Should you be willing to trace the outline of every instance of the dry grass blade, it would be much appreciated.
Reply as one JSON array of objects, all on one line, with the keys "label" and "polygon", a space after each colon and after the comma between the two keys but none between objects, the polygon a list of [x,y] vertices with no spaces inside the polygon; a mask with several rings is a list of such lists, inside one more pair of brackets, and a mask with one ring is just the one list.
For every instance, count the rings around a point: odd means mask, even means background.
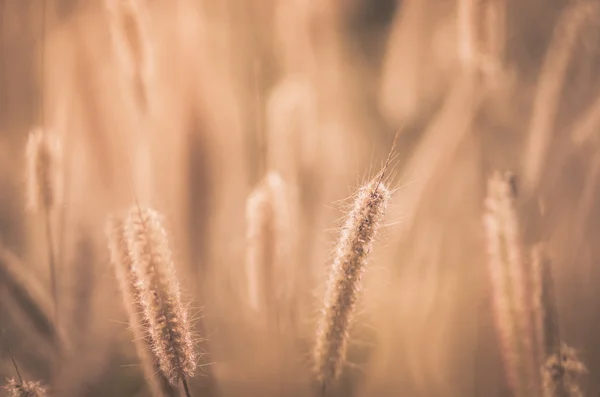
[{"label": "dry grass blade", "polygon": [[600,125],[600,96],[594,100],[594,101],[582,116],[574,123],[572,130],[572,138],[575,144],[580,147],[588,143],[596,142],[598,139],[597,133]]},{"label": "dry grass blade", "polygon": [[[542,172],[556,117],[568,68],[573,59],[577,42],[599,21],[600,5],[593,1],[583,1],[572,4],[564,11],[557,24],[539,79],[538,86],[533,106],[533,111],[525,154],[524,177],[526,188],[531,189],[535,188]],[[582,131],[579,135],[585,135]]]},{"label": "dry grass blade", "polygon": [[50,297],[34,275],[28,272],[26,267],[21,263],[19,259],[6,248],[0,246],[0,284],[3,284],[13,296],[18,303],[24,313],[26,313],[31,320],[36,332],[43,336],[57,352],[61,352],[68,348],[68,344],[61,330],[57,328],[52,320],[53,309]]},{"label": "dry grass blade", "polygon": [[488,80],[497,76],[499,69],[503,66],[506,43],[506,9],[507,5],[505,0],[487,0],[483,1],[471,0],[459,0],[458,5],[458,25],[460,37],[458,41],[459,49],[459,57],[468,72],[483,73]]}]

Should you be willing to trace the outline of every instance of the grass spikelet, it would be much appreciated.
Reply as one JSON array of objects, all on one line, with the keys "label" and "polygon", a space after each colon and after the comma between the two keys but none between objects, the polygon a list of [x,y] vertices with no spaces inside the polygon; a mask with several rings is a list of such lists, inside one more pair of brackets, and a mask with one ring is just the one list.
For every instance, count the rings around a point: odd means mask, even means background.
[{"label": "grass spikelet", "polygon": [[538,344],[539,367],[541,371],[541,388],[543,397],[583,397],[580,385],[580,378],[587,370],[574,349],[561,342],[553,279],[550,266],[550,262],[543,246],[539,244],[532,249],[532,274],[535,280],[534,285],[536,311],[536,337]]},{"label": "grass spikelet", "polygon": [[584,1],[582,2],[575,2],[566,9],[560,17],[558,22],[540,74],[538,86],[533,105],[533,110],[525,156],[525,183],[529,189],[533,188],[540,178],[552,133],[556,115],[560,102],[568,68],[574,56],[577,42],[588,34],[590,28],[597,24],[600,16],[600,7],[598,3],[593,1]]},{"label": "grass spikelet", "polygon": [[500,340],[507,379],[517,397],[524,397],[529,395],[531,387],[536,384],[537,373],[535,366],[532,338],[533,332],[531,321],[531,306],[525,294],[526,281],[520,245],[519,229],[516,212],[514,207],[513,186],[509,177],[496,173],[488,180],[488,190],[485,205],[484,225],[486,234],[489,268],[497,330]]},{"label": "grass spikelet", "polygon": [[153,68],[152,57],[152,47],[149,40],[150,30],[148,18],[148,11],[144,0],[104,0],[109,13],[109,25],[113,43],[119,65],[124,72],[127,79],[132,85],[140,109],[145,110],[149,102],[148,87]]},{"label": "grass spikelet", "polygon": [[155,364],[150,347],[151,338],[149,334],[149,327],[148,323],[142,314],[143,310],[140,299],[141,292],[135,272],[127,238],[125,221],[118,216],[112,216],[107,220],[106,231],[109,242],[109,248],[111,256],[111,262],[115,271],[122,295],[123,302],[128,315],[131,329],[133,333],[135,348],[141,363],[144,375],[153,396],[158,397],[166,396],[173,397],[179,395],[169,384]]},{"label": "grass spikelet", "polygon": [[127,222],[127,233],[130,240],[134,271],[138,280],[139,294],[145,320],[148,324],[148,331],[151,338],[152,349],[159,363],[160,369],[173,385],[181,381],[187,390],[186,377],[193,377],[196,367],[196,358],[186,311],[182,305],[178,280],[175,273],[175,269],[165,230],[162,225],[162,217],[154,210],[135,207],[129,211]]},{"label": "grass spikelet", "polygon": [[459,31],[458,48],[459,58],[468,72],[482,73],[487,79],[497,77],[499,69],[503,65],[506,40],[506,2],[502,0],[460,0],[458,4],[458,27]]},{"label": "grass spikelet", "polygon": [[8,384],[4,387],[6,391],[8,397],[47,397],[48,395],[47,391],[43,388],[39,382],[34,382],[26,381],[20,382],[13,378],[8,380]]},{"label": "grass spikelet", "polygon": [[29,209],[33,212],[37,212],[50,211],[61,205],[62,197],[62,183],[60,167],[61,165],[61,146],[59,140],[53,135],[40,129],[36,129],[31,131],[28,138],[26,150],[27,160],[27,204]]},{"label": "grass spikelet", "polygon": [[576,351],[565,344],[562,344],[559,351],[549,356],[546,361],[542,370],[543,388],[543,397],[583,397],[584,395],[580,386],[580,380],[581,376],[587,373],[586,367],[579,359]]},{"label": "grass spikelet", "polygon": [[60,206],[62,201],[62,180],[61,159],[62,155],[60,142],[54,135],[41,129],[36,129],[29,133],[27,145],[27,188],[28,206],[31,211],[43,213],[46,236],[48,263],[50,275],[51,293],[54,302],[55,316],[54,322],[58,323],[59,304],[58,299],[58,291],[56,271],[56,262],[53,233],[52,210]]},{"label": "grass spikelet", "polygon": [[358,190],[356,199],[341,231],[330,273],[322,312],[317,329],[314,353],[315,368],[317,379],[322,385],[324,389],[340,376],[345,359],[349,335],[349,329],[361,286],[362,277],[367,263],[367,259],[390,197],[390,192],[381,180],[380,176]]},{"label": "grass spikelet", "polygon": [[247,268],[249,283],[249,297],[252,308],[258,310],[274,303],[282,303],[286,297],[293,295],[291,281],[292,275],[286,274],[290,251],[290,234],[289,213],[286,184],[278,173],[271,171],[250,195],[247,201],[246,213],[247,221]]}]

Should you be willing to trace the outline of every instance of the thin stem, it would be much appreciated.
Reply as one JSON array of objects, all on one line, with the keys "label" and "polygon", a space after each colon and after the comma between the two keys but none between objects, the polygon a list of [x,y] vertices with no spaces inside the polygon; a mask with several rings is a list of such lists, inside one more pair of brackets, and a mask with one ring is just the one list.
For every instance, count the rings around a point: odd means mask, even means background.
[{"label": "thin stem", "polygon": [[44,216],[47,242],[48,256],[48,262],[50,270],[51,293],[54,304],[55,326],[59,327],[58,326],[59,320],[58,297],[57,286],[55,257],[53,241],[52,234],[52,225],[50,211],[48,208],[44,208]]},{"label": "thin stem", "polygon": [[18,378],[21,385],[23,384],[23,379],[17,364],[15,359],[10,348],[7,346],[6,348],[16,372]]},{"label": "thin stem", "polygon": [[189,390],[187,382],[185,377],[182,377],[182,383],[184,388],[185,394],[186,397],[191,397],[191,394]]}]

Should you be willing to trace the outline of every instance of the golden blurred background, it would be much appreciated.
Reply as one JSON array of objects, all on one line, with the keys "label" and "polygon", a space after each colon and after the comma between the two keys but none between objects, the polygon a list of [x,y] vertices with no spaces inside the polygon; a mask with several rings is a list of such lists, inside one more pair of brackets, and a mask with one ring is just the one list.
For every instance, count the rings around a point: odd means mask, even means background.
[{"label": "golden blurred background", "polygon": [[[399,129],[390,181],[395,192],[370,261],[339,396],[511,396],[503,374],[497,338],[490,309],[482,215],[486,181],[492,170],[512,170],[518,182],[517,206],[525,243],[545,242],[552,253],[561,334],[579,353],[589,372],[583,387],[586,397],[600,394],[600,296],[595,284],[600,275],[598,235],[600,163],[597,136],[600,131],[600,3],[593,0],[217,0],[139,0],[132,16],[117,20],[114,8],[130,0],[0,0],[0,240],[5,262],[12,261],[39,304],[50,301],[43,220],[25,210],[25,148],[29,131],[40,126],[63,140],[65,192],[55,223],[60,311],[63,330],[56,335],[6,273],[0,272],[1,346],[9,346],[24,375],[48,383],[54,396],[148,396],[109,261],[104,225],[107,215],[125,210],[137,200],[164,213],[183,293],[195,320],[201,369],[190,385],[197,396],[312,396],[310,346],[339,222],[354,191],[378,172]],[[245,293],[246,199],[269,169],[279,172],[293,194],[296,211],[293,222],[294,253],[289,262],[290,322],[282,333],[270,320],[248,310]],[[0,379],[16,376],[8,354],[0,349]]]}]

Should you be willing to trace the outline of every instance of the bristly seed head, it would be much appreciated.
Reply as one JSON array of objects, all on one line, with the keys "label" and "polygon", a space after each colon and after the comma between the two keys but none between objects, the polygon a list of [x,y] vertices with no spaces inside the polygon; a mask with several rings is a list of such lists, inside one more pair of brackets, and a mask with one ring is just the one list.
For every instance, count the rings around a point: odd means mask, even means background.
[{"label": "bristly seed head", "polygon": [[350,326],[361,285],[362,278],[376,233],[384,214],[385,209],[391,194],[382,181],[378,177],[359,190],[357,197],[342,229],[338,243],[327,286],[324,304],[316,335],[316,343],[314,351],[315,369],[318,381],[325,385],[333,382],[340,376],[345,359]]},{"label": "bristly seed head", "polygon": [[31,211],[50,210],[60,205],[62,199],[61,148],[59,140],[49,132],[45,132],[40,129],[34,129],[29,135],[26,149],[27,159],[27,201],[28,207]]},{"label": "bristly seed head", "polygon": [[124,220],[116,216],[112,216],[107,220],[106,227],[106,233],[109,243],[109,249],[112,263],[122,291],[127,297],[131,297],[133,303],[139,301],[140,292],[136,280],[136,276],[134,272],[134,266],[127,237],[127,228]]},{"label": "bristly seed head", "polygon": [[7,397],[47,397],[48,395],[46,391],[39,382],[30,382],[26,381],[20,384],[16,379],[13,378],[8,380],[8,384],[4,388],[7,393]]},{"label": "bristly seed head", "polygon": [[265,305],[273,305],[290,299],[293,293],[293,276],[290,272],[289,262],[291,253],[291,231],[290,206],[287,185],[277,172],[270,171],[248,198],[246,208],[247,232],[247,245],[246,267],[249,283],[249,297],[251,307],[256,310],[265,308]]},{"label": "bristly seed head", "polygon": [[161,370],[171,383],[175,384],[182,379],[193,376],[196,368],[194,347],[186,310],[182,307],[179,285],[175,273],[175,269],[166,233],[162,225],[162,217],[154,210],[135,207],[129,211],[127,225],[134,270],[137,277],[144,317],[148,324],[153,352],[158,359]]},{"label": "bristly seed head", "polygon": [[560,349],[560,351],[548,357],[542,369],[543,389],[543,397],[584,397],[580,387],[580,377],[588,372],[586,367],[579,359],[575,350],[563,343]]},{"label": "bristly seed head", "polygon": [[521,239],[517,215],[514,202],[516,192],[514,178],[509,174],[501,174],[497,172],[489,179],[483,221],[485,230],[488,255],[488,268],[491,283],[496,327],[502,348],[503,361],[508,381],[516,396],[526,396],[531,394],[531,387],[537,383],[538,370],[535,363],[534,326],[531,316],[532,301],[530,303],[531,293],[527,287],[529,275],[525,272],[523,256],[521,250]]},{"label": "bristly seed head", "polygon": [[153,74],[153,47],[150,40],[151,30],[147,2],[143,0],[105,0],[106,7],[109,12],[109,26],[119,65],[131,83],[140,105],[144,110],[148,104],[149,96],[149,84]]}]

